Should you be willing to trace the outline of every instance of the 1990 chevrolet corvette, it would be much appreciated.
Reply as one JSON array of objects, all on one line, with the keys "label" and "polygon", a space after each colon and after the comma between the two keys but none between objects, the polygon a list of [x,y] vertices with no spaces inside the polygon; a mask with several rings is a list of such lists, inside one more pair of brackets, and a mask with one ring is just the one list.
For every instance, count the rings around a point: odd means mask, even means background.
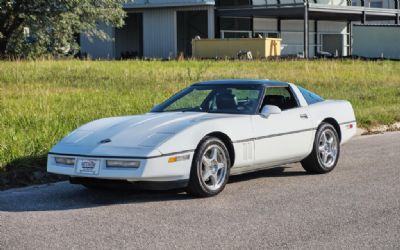
[{"label": "1990 chevrolet corvette", "polygon": [[185,188],[190,194],[203,197],[216,195],[224,189],[230,175],[243,173],[300,161],[306,171],[312,173],[328,173],[334,169],[339,159],[340,146],[356,134],[356,122],[352,106],[348,101],[334,100],[325,100],[309,91],[290,83],[265,80],[218,80],[198,83],[183,90],[163,103],[154,107],[148,114],[120,117],[105,118],[91,122],[75,130],[52,148],[48,155],[48,172],[70,176],[71,183],[82,184],[88,187],[97,187],[104,183],[125,182],[153,189],[162,189]]}]

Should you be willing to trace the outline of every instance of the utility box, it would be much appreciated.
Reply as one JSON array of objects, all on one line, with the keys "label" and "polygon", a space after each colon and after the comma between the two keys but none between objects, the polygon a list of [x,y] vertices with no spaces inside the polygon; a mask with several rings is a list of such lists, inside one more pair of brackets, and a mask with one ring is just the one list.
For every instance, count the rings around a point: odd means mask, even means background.
[{"label": "utility box", "polygon": [[352,34],[353,42],[353,55],[368,58],[400,59],[400,25],[354,25]]},{"label": "utility box", "polygon": [[230,59],[238,57],[238,54],[242,53],[251,52],[253,58],[258,59],[262,59],[270,57],[275,57],[280,56],[281,52],[281,39],[273,38],[229,38],[227,39],[196,39],[192,40],[192,56],[196,58],[201,58],[205,59],[214,58],[228,58]]}]

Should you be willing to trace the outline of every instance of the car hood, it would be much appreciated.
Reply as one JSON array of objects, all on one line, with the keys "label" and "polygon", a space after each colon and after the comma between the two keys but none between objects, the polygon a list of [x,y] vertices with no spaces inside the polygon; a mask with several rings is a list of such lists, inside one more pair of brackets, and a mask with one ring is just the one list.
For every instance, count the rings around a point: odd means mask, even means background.
[{"label": "car hood", "polygon": [[57,145],[52,148],[51,152],[59,154],[93,155],[110,156],[146,156],[148,157],[162,155],[157,149],[157,146],[170,138],[174,135],[192,125],[205,120],[216,119],[220,119],[228,116],[232,117],[232,115],[222,114],[213,114],[193,112],[169,112],[167,113],[149,113],[142,115],[106,118],[94,121],[84,125],[73,132],[60,141]]}]

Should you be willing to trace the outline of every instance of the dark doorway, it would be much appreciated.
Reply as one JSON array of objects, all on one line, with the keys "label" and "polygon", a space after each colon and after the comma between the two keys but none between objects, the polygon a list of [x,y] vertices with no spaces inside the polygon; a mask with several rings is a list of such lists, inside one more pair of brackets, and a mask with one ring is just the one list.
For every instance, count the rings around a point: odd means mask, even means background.
[{"label": "dark doorway", "polygon": [[338,56],[342,56],[343,54],[343,40],[344,36],[341,34],[323,34],[322,37],[322,49],[323,51],[331,53],[333,55]]},{"label": "dark doorway", "polygon": [[125,19],[125,24],[123,27],[115,29],[115,55],[116,59],[126,59],[142,57],[143,55],[143,20],[142,13],[128,13]]},{"label": "dark doorway", "polygon": [[185,57],[190,57],[192,54],[192,46],[191,42],[197,35],[201,38],[208,38],[208,15],[207,11],[177,11],[177,43],[178,55],[183,53]]}]

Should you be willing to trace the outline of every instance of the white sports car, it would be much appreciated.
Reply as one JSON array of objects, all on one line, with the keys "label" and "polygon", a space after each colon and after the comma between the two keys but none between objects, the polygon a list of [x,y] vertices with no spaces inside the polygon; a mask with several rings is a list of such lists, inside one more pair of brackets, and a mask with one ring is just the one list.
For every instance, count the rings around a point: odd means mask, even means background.
[{"label": "white sports car", "polygon": [[70,176],[70,182],[91,187],[118,182],[123,182],[151,189],[166,189],[185,188],[191,194],[202,197],[215,195],[223,190],[230,175],[239,174],[290,163],[300,162],[306,171],[312,173],[327,173],[334,169],[339,159],[340,146],[356,134],[356,121],[352,106],[348,101],[334,100],[325,100],[313,93],[290,83],[266,80],[218,80],[194,84],[178,93],[146,114],[120,117],[105,118],[88,123],[74,131],[52,148],[48,155],[48,172]]}]

